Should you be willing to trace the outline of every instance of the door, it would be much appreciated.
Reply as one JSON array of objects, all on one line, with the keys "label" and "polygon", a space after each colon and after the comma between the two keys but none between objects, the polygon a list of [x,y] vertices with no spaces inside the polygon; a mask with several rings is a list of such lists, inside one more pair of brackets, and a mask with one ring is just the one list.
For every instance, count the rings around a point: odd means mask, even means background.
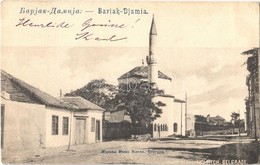
[{"label": "door", "polygon": [[86,132],[86,119],[82,118],[76,118],[76,122],[75,135],[75,144],[85,144],[86,140],[85,141],[86,134],[85,136]]},{"label": "door", "polygon": [[96,139],[95,137],[96,141],[100,141],[100,121],[98,120],[96,120]]}]

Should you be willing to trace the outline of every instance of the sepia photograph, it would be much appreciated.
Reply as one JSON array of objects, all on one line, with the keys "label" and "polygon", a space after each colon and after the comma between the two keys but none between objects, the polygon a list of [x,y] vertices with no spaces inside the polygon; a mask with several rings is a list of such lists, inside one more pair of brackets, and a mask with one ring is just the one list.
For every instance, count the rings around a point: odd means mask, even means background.
[{"label": "sepia photograph", "polygon": [[190,2],[128,1],[122,2],[92,1],[88,2],[81,0],[72,1],[24,0],[6,0],[1,3],[1,158],[2,164],[164,164],[183,165],[196,164],[200,165],[215,164],[260,164],[260,102],[259,87],[260,65],[258,61],[260,54],[260,4],[256,2]]}]

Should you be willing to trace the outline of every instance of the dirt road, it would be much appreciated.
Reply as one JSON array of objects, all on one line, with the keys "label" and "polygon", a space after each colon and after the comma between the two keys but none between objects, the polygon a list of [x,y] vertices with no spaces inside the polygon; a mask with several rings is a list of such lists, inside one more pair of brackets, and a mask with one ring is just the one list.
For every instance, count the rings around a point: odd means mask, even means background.
[{"label": "dirt road", "polygon": [[17,152],[7,153],[9,152],[3,153],[3,163],[19,163],[52,164],[64,164],[62,163],[71,164],[91,164],[96,163],[109,164],[113,163],[120,164],[132,163],[130,164],[142,163],[140,164],[146,163],[153,164],[157,163],[170,164],[202,164],[207,159],[211,156],[212,159],[212,153],[223,144],[227,144],[229,142],[221,141],[197,140],[176,140],[174,141],[143,142],[131,141],[115,141],[92,144],[82,145],[76,146],[72,146],[70,151],[66,151],[67,147],[53,148],[43,149],[31,151]]}]

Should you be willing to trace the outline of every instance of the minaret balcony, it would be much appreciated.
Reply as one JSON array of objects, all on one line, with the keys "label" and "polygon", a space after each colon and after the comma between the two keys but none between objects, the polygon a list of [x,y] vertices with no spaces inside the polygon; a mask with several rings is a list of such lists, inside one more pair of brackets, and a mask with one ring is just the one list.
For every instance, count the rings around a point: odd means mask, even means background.
[{"label": "minaret balcony", "polygon": [[150,55],[146,57],[147,63],[148,64],[156,64],[157,63],[156,58],[155,59],[153,55]]}]

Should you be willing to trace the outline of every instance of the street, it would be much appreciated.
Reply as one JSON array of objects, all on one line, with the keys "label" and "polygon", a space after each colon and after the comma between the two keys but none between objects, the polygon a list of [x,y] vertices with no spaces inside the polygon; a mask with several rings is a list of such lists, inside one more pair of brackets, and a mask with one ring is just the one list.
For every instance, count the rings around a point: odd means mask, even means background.
[{"label": "street", "polygon": [[[3,151],[2,156],[3,163],[21,163],[44,164],[92,164],[96,163],[103,164],[145,164],[155,164],[159,163],[168,164],[201,164],[206,163],[211,164],[213,163],[218,164],[218,158],[222,161],[230,161],[230,159],[237,161],[246,161],[241,156],[239,160],[233,155],[229,155],[229,157],[224,157],[230,152],[227,147],[225,147],[225,153],[219,150],[221,146],[228,146],[233,144],[235,142],[206,140],[170,140],[166,141],[150,141],[146,142],[136,141],[113,141],[100,143],[72,146],[70,151],[67,151],[67,147],[63,147],[42,149],[19,152],[20,151],[12,152]],[[234,153],[238,153],[233,151],[232,151]]]}]

